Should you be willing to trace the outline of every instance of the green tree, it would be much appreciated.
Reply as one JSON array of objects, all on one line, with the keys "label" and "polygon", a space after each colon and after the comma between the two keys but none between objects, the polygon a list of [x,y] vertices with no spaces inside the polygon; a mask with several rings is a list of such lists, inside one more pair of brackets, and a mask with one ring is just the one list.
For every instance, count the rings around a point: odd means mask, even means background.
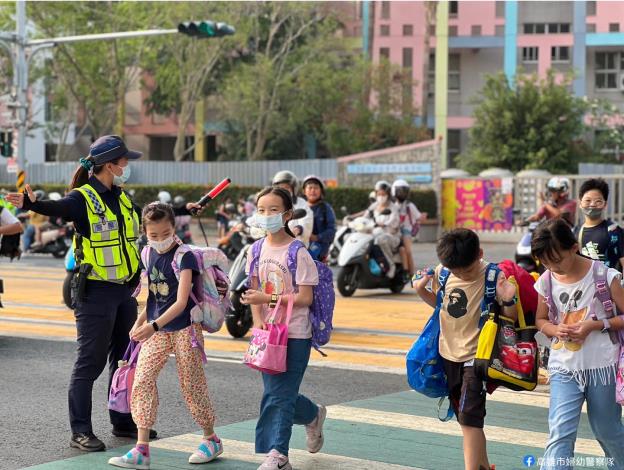
[{"label": "green tree", "polygon": [[544,79],[538,80],[536,76],[519,73],[513,88],[503,73],[488,77],[477,101],[474,113],[475,124],[470,130],[470,139],[467,153],[458,157],[460,166],[474,173],[489,167],[500,167],[516,172],[529,168],[543,169],[556,173],[576,171],[578,161],[577,142],[582,136],[585,127],[583,121],[586,105],[583,99],[574,96],[570,89],[572,76],[568,76],[562,81],[558,81],[552,69]]},{"label": "green tree", "polygon": [[589,112],[586,121],[588,126],[588,130],[593,131],[593,139],[591,147],[592,157],[592,161],[608,163],[613,163],[621,160],[624,155],[624,117],[618,108],[607,100],[601,99],[594,99],[589,104]]}]

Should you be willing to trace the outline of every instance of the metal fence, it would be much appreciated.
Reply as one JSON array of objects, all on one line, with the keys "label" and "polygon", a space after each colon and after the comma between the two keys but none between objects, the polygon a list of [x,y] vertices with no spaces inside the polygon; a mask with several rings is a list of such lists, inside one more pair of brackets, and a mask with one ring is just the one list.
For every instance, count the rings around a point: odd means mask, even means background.
[{"label": "metal fence", "polygon": [[[571,182],[570,197],[578,199],[578,192],[581,185],[584,181],[593,177],[602,178],[609,184],[610,192],[606,216],[617,223],[622,224],[624,220],[624,174],[613,174],[613,172],[601,175],[592,174],[574,175],[566,176]],[[518,213],[518,216],[523,219],[537,212],[540,205],[538,194],[545,191],[547,182],[550,177],[516,177],[514,180],[514,207]]]},{"label": "metal fence", "polygon": [[[143,161],[133,162],[129,184],[161,185],[178,183],[195,184],[204,184],[215,183],[227,177],[232,178],[234,184],[238,186],[262,186],[269,184],[274,174],[281,170],[288,170],[292,171],[301,178],[312,173],[324,179],[337,179],[338,167],[336,160],[332,159],[316,159],[313,160],[239,161],[211,162],[181,162]],[[58,163],[48,163],[28,164],[26,168],[28,182],[32,184],[68,184],[78,164],[71,162],[60,162]],[[15,184],[16,175],[7,173],[6,168],[3,164],[0,168],[0,184]]]}]

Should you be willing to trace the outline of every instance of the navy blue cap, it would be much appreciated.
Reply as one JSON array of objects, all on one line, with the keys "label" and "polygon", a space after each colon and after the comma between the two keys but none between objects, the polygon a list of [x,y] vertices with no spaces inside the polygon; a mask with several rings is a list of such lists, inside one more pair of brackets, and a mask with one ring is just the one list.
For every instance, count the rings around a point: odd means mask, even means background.
[{"label": "navy blue cap", "polygon": [[107,135],[99,138],[91,145],[89,155],[93,160],[96,165],[101,165],[119,158],[125,157],[133,160],[142,157],[142,153],[128,149],[121,137],[114,135]]}]

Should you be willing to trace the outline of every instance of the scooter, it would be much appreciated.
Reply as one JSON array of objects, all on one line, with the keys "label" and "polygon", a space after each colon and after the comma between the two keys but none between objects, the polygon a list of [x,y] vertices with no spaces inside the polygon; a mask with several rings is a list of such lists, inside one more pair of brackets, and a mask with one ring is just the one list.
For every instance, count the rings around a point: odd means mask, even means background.
[{"label": "scooter", "polygon": [[[342,224],[336,233],[333,241],[330,246],[328,258],[328,262],[330,266],[336,266],[338,263],[338,258],[341,250],[344,245],[347,238],[352,233],[352,229],[349,226],[350,219],[346,215],[343,219]],[[347,214],[347,210],[344,206],[340,209],[343,214]]]},{"label": "scooter", "polygon": [[[226,327],[231,336],[235,338],[239,338],[244,337],[251,327],[253,322],[251,307],[241,302],[242,294],[247,290],[248,276],[245,272],[249,251],[254,241],[261,237],[255,237],[256,233],[252,230],[249,231],[250,242],[243,247],[231,266],[228,274],[231,282],[230,291],[230,296],[231,306],[230,311],[225,314],[225,321]],[[293,219],[299,219],[306,216],[306,211],[303,209],[294,210]]]},{"label": "scooter", "polygon": [[65,225],[57,226],[53,225],[48,229],[41,232],[41,244],[37,246],[31,246],[30,253],[35,254],[51,254],[56,258],[63,258],[68,251],[72,243],[73,233],[73,227],[70,223]]},{"label": "scooter", "polygon": [[219,244],[218,248],[222,251],[230,261],[234,261],[239,255],[242,249],[247,245],[251,244],[256,240],[251,235],[245,221],[248,217],[241,217],[230,221],[228,225],[231,235],[228,242]]},{"label": "scooter", "polygon": [[337,277],[337,288],[344,297],[351,297],[358,288],[363,289],[389,288],[394,293],[401,293],[406,283],[406,277],[399,252],[395,253],[393,261],[396,265],[395,277],[391,279],[386,276],[376,260],[375,251],[379,249],[374,244],[375,235],[381,228],[375,226],[375,222],[367,217],[359,217],[348,224],[353,231],[347,239],[339,255],[338,261],[339,271]]},{"label": "scooter", "polygon": [[75,273],[76,263],[75,259],[73,246],[70,247],[65,256],[65,262],[66,276],[63,282],[62,291],[63,296],[63,300],[66,306],[70,309],[72,309],[73,302],[72,299],[72,292],[71,287],[73,278]]},{"label": "scooter", "polygon": [[515,255],[515,262],[526,271],[530,273],[536,272],[540,274],[544,273],[544,268],[538,261],[534,259],[531,253],[531,243],[533,234],[540,222],[522,222],[519,226],[528,226],[528,230],[524,234],[516,246]]}]

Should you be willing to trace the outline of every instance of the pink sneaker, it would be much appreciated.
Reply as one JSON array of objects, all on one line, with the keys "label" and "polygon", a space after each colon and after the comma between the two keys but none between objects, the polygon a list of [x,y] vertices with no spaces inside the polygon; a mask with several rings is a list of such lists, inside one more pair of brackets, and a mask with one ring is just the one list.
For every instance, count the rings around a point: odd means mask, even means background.
[{"label": "pink sneaker", "polygon": [[326,407],[322,405],[318,405],[319,410],[316,419],[310,424],[305,426],[307,439],[307,450],[311,453],[316,453],[320,451],[324,443],[323,426],[327,413]]},{"label": "pink sneaker", "polygon": [[263,464],[256,470],[292,470],[292,467],[289,461],[288,457],[274,449],[269,452]]}]

